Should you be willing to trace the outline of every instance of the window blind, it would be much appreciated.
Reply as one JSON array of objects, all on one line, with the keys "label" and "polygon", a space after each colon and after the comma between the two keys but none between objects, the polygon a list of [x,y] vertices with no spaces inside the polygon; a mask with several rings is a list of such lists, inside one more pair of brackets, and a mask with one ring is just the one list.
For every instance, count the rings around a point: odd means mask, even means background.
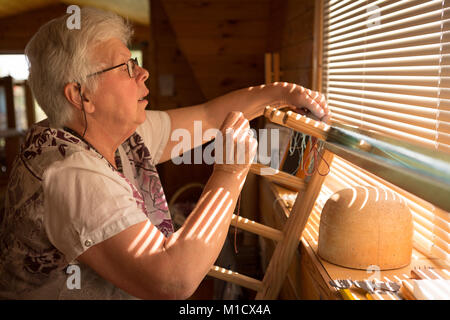
[{"label": "window blind", "polygon": [[[422,145],[450,154],[450,0],[385,0],[371,1],[323,0],[321,90],[327,97],[332,114],[332,122],[343,123]],[[415,245],[426,251],[429,255],[438,257],[450,263],[450,214],[414,197],[400,189],[390,185],[402,197],[406,198],[414,216],[415,234]],[[342,179],[354,184],[389,185],[374,176],[362,179],[357,167],[345,162],[337,161],[335,172]]]}]

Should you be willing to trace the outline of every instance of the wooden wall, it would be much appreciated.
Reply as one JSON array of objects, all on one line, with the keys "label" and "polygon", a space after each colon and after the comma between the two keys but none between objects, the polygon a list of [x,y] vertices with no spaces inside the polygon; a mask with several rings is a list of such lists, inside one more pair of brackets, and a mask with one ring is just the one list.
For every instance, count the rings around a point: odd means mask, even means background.
[{"label": "wooden wall", "polygon": [[314,29],[314,8],[315,0],[272,0],[271,19],[274,23],[274,27],[269,34],[270,40],[270,52],[280,52],[281,81],[293,82],[306,87],[311,87],[312,71],[313,33]]},{"label": "wooden wall", "polygon": [[[271,0],[151,0],[151,27],[152,31],[151,54],[153,61],[150,73],[151,103],[151,108],[163,110],[198,104],[227,93],[233,90],[264,83],[264,55],[267,50]],[[202,165],[175,165],[169,161],[158,166],[164,188],[168,199],[181,187],[190,182],[206,183],[212,171],[212,166]]]},{"label": "wooden wall", "polygon": [[170,22],[177,37],[178,45],[192,68],[195,77],[206,99],[211,99],[233,90],[264,82],[264,54],[266,50],[270,11],[270,0],[163,0],[163,4]]},{"label": "wooden wall", "polygon": [[57,4],[24,12],[13,15],[0,18],[0,53],[23,53],[26,45],[31,38],[37,31],[41,25],[52,19],[65,14],[67,6],[62,4]]},{"label": "wooden wall", "polygon": [[[177,36],[161,0],[151,0],[151,39],[149,57],[151,61],[150,74],[150,102],[149,109],[164,110],[199,104],[205,101],[205,97],[196,79],[191,66],[178,43]],[[213,168],[203,164],[186,164],[174,165],[171,160],[157,166],[167,199],[170,201],[177,190],[189,183],[200,183],[205,184]],[[179,200],[187,200],[196,201],[197,190],[187,190]],[[195,194],[190,193],[195,191]]]},{"label": "wooden wall", "polygon": [[[41,26],[50,20],[61,16],[66,13],[67,5],[60,3],[55,4],[44,7],[23,12],[13,15],[0,18],[0,53],[23,53],[26,45],[31,38],[38,30]],[[139,46],[148,45],[150,38],[150,27],[141,24],[133,23],[133,25],[135,32],[132,46]]]}]

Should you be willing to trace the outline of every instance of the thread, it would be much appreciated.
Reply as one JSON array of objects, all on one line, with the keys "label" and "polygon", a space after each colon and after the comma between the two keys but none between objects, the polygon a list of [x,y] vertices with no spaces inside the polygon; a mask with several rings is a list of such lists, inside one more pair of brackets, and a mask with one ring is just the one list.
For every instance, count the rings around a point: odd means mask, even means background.
[{"label": "thread", "polygon": [[[330,166],[327,161],[323,158],[318,146],[318,139],[314,137],[311,137],[311,149],[303,166],[303,169],[306,176],[311,176],[316,172],[316,170],[319,175],[324,176],[328,175],[330,171]],[[326,164],[328,169],[326,173],[321,173],[318,169],[319,164],[320,160],[318,157],[322,158],[322,159],[325,163]],[[312,167],[312,171],[310,172],[309,173],[309,168],[305,168],[305,164],[308,163],[311,157],[313,157],[312,161],[310,161]]]},{"label": "thread", "polygon": [[[293,175],[296,175],[300,167],[303,167],[303,159],[304,153],[306,149],[307,144],[306,140],[308,136],[300,132],[294,132],[291,137],[290,141],[289,150],[289,156],[293,156],[296,151],[299,153],[299,157],[297,165],[295,170],[291,173],[289,174]],[[301,138],[301,143],[300,141]]]},{"label": "thread", "polygon": [[[238,254],[237,243],[237,222],[235,226],[234,239],[234,246],[235,254]],[[240,207],[241,193],[238,198],[237,209],[236,221],[238,220],[240,213]]]}]

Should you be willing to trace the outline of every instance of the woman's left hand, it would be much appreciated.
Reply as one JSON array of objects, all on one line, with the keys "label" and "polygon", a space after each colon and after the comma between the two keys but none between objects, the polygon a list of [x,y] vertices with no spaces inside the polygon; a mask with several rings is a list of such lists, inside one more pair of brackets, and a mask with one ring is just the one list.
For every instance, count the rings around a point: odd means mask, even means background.
[{"label": "woman's left hand", "polygon": [[321,121],[328,122],[331,116],[325,96],[322,93],[305,88],[299,85],[285,82],[276,82],[268,86],[271,86],[275,92],[275,103],[286,104],[292,106],[293,110],[294,111],[303,115],[309,116]]}]

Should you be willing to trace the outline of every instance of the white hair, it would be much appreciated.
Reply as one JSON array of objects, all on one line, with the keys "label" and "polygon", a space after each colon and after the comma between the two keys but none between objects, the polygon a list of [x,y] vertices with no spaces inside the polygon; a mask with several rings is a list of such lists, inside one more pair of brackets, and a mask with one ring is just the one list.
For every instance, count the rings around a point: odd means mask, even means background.
[{"label": "white hair", "polygon": [[43,25],[27,44],[25,51],[29,66],[29,83],[34,96],[40,106],[46,114],[52,127],[59,128],[63,126],[72,119],[73,108],[64,95],[64,86],[71,82],[77,82],[93,91],[96,89],[96,77],[87,77],[102,67],[98,62],[94,63],[91,50],[99,43],[112,38],[118,38],[127,46],[133,33],[131,25],[121,17],[114,13],[92,8],[81,8],[80,13],[80,29],[69,29],[66,24],[69,14],[52,20]]}]

